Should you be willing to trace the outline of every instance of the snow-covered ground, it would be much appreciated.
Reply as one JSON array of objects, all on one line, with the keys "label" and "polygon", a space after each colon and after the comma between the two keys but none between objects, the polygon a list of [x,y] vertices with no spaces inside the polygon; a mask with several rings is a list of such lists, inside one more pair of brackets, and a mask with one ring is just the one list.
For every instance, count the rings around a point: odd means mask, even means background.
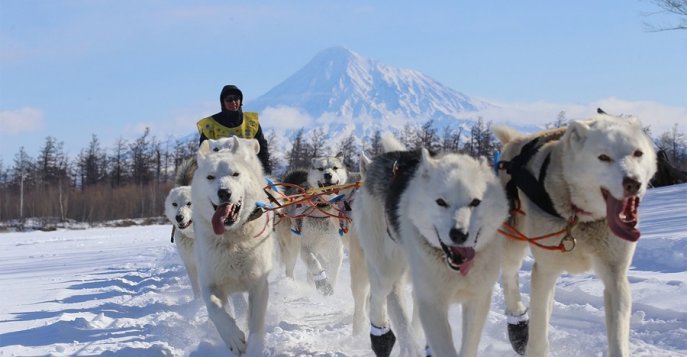
[{"label": "snow-covered ground", "polygon": [[[207,316],[204,305],[193,297],[185,272],[170,240],[170,225],[154,225],[120,228],[100,228],[0,234],[0,356],[63,356],[67,355],[140,356],[227,356],[228,352]],[[642,237],[639,241],[630,277],[633,300],[630,345],[633,356],[687,356],[687,184],[650,190],[640,208]],[[300,262],[297,268],[297,282],[286,279],[282,269],[275,269],[270,277],[270,294],[267,319],[266,356],[371,356],[368,335],[351,336],[351,324],[353,307],[346,259],[334,296],[322,297],[304,281],[304,268]],[[558,281],[550,337],[552,356],[602,356],[606,354],[602,285],[592,274],[563,276]],[[504,301],[498,285],[480,346],[480,356],[517,356],[511,350],[505,331]],[[459,341],[460,309],[455,307],[451,311],[455,340]],[[527,261],[522,272],[523,290],[528,297],[531,261]]]}]

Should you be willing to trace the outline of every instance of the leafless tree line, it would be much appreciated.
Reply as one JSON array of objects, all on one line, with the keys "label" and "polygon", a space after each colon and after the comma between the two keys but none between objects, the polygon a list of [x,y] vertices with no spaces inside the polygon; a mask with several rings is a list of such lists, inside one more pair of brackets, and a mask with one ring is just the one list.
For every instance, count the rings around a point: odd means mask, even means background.
[{"label": "leafless tree line", "polygon": [[[16,154],[12,166],[6,168],[0,160],[0,221],[33,217],[55,217],[62,220],[70,219],[83,222],[98,222],[117,219],[156,217],[162,214],[165,196],[174,183],[175,172],[182,162],[195,154],[198,144],[198,136],[192,136],[179,140],[160,140],[146,130],[141,136],[132,141],[120,139],[109,149],[103,147],[95,134],[86,148],[82,149],[77,156],[71,159],[64,153],[63,143],[50,136],[46,138],[36,158],[30,157],[22,146]],[[289,149],[281,155],[273,150],[271,161],[274,176],[278,178],[284,173],[294,168],[308,167],[311,157],[344,154],[344,163],[350,171],[357,171],[359,154],[363,150],[371,157],[381,152],[381,131],[376,131],[369,137],[359,138],[351,134],[336,142],[321,128],[307,131],[303,127],[292,136]],[[491,123],[479,118],[470,125],[446,126],[439,129],[432,120],[419,124],[408,124],[395,134],[406,147],[411,149],[424,147],[436,152],[460,152],[475,156],[485,156],[492,161],[500,147],[491,132]],[[687,145],[684,133],[680,132],[677,125],[654,140],[658,148],[664,151],[672,165],[683,172],[687,169]],[[564,112],[545,127],[562,127],[568,124]],[[274,144],[278,141],[274,131],[268,131],[267,141]]]}]

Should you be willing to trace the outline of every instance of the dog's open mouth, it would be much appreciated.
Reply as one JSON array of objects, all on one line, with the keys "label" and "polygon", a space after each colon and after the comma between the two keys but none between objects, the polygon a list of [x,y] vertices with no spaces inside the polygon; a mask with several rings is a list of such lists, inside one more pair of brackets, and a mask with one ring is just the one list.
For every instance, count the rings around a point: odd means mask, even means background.
[{"label": "dog's open mouth", "polygon": [[179,223],[177,224],[178,228],[182,230],[187,228],[192,224],[192,220],[187,221],[189,222]]},{"label": "dog's open mouth", "polygon": [[637,195],[628,197],[621,200],[616,199],[607,189],[602,188],[601,191],[606,203],[607,224],[612,232],[619,237],[632,242],[636,242],[640,237],[640,232],[635,228],[638,221],[638,208],[640,199]]},{"label": "dog's open mouth", "polygon": [[215,234],[220,235],[224,233],[226,226],[231,226],[236,223],[241,207],[241,202],[235,204],[233,203],[222,203],[219,205],[212,205],[215,209],[215,213],[213,214],[212,221],[213,230]]},{"label": "dog's open mouth", "polygon": [[445,254],[447,264],[451,270],[459,271],[461,275],[466,276],[471,268],[473,264],[473,259],[475,256],[475,250],[471,247],[448,246],[441,242],[440,243],[442,248]]}]

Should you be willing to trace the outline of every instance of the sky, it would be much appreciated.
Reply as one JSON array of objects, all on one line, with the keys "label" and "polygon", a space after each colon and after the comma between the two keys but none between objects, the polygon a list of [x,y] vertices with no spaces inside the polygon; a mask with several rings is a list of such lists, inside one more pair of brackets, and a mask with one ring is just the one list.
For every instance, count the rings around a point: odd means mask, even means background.
[{"label": "sky", "polygon": [[[205,305],[194,298],[181,261],[170,241],[170,224],[113,228],[61,229],[50,231],[0,232],[0,356],[172,356],[212,357],[228,355],[228,351],[208,318]],[[631,355],[637,357],[686,357],[687,353],[687,252],[687,184],[648,189],[640,205],[640,237],[629,274],[630,288],[633,300],[629,346]],[[306,356],[333,357],[371,356],[368,334],[352,335],[351,325],[353,308],[349,273],[350,263],[346,257],[332,296],[323,297],[307,282],[305,265],[299,261],[296,266],[295,280],[288,279],[277,259],[269,278],[269,296],[266,319],[265,355],[284,357]],[[606,355],[607,344],[604,323],[603,285],[592,273],[562,275],[557,282],[549,333],[552,357],[591,356]],[[507,340],[502,288],[497,283],[478,351],[478,356],[517,357]],[[520,274],[521,289],[525,303],[529,301],[532,260],[527,258]],[[457,305],[448,312],[454,341],[459,346],[461,313]],[[245,319],[238,315],[239,326],[245,330]]]},{"label": "sky", "polygon": [[247,101],[262,95],[297,71],[321,50],[339,45],[389,66],[419,70],[447,86],[468,95],[520,110],[535,121],[538,115],[553,119],[560,110],[606,104],[616,113],[639,115],[647,124],[655,122],[655,135],[680,122],[680,130],[687,131],[687,31],[648,31],[647,23],[661,26],[675,21],[673,17],[657,14],[658,8],[649,0],[630,0],[546,2],[529,0],[472,2],[445,0],[428,3],[413,1],[264,1],[254,2],[226,0],[219,1],[53,0],[0,0],[0,159],[7,168],[22,145],[33,158],[48,135],[64,143],[67,154],[74,158],[97,135],[102,145],[109,148],[118,138],[131,139],[139,136],[147,126],[159,140],[194,133],[196,120],[219,110],[218,95],[223,85],[232,83],[240,86]]}]

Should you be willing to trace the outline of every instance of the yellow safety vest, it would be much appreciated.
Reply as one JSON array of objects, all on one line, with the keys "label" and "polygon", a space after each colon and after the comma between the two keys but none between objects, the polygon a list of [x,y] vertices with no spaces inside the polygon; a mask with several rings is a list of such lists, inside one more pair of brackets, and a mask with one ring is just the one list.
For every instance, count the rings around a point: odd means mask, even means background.
[{"label": "yellow safety vest", "polygon": [[197,123],[197,127],[199,132],[209,139],[217,139],[225,137],[235,136],[246,139],[253,139],[257,133],[259,127],[258,112],[243,112],[243,121],[241,125],[236,127],[226,127],[217,122],[212,116],[201,119]]}]

